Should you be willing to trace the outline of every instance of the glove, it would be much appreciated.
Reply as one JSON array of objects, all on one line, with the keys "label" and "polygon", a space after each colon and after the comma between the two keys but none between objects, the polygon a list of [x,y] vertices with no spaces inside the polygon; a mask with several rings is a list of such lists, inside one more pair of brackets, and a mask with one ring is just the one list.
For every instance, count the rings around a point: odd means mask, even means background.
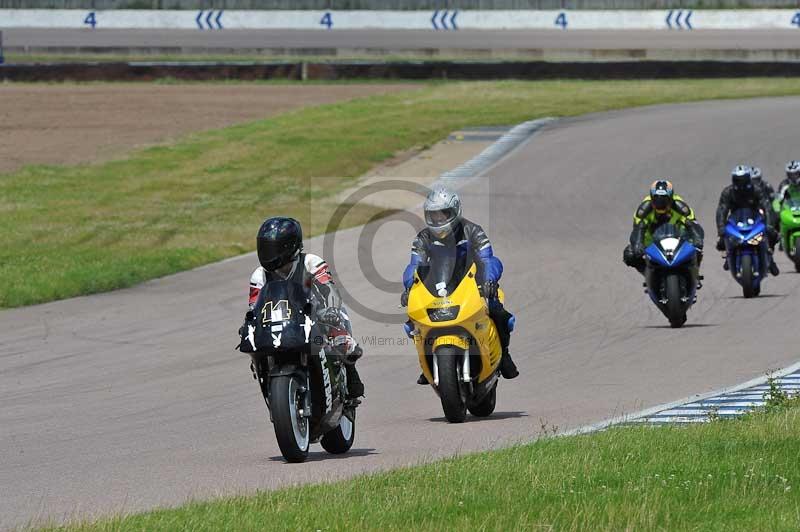
[{"label": "glove", "polygon": [[338,308],[332,307],[327,307],[322,313],[320,317],[320,321],[331,326],[338,326],[341,322],[341,316]]},{"label": "glove", "polygon": [[363,354],[363,350],[360,346],[356,344],[351,351],[349,355],[346,356],[345,361],[348,364],[355,364],[355,362],[361,358]]},{"label": "glove", "polygon": [[346,334],[340,334],[333,336],[332,341],[333,346],[341,355],[348,356],[352,354],[354,349],[356,345],[355,341],[350,335],[345,333]]},{"label": "glove", "polygon": [[498,284],[496,281],[488,280],[483,282],[483,294],[485,298],[490,299],[496,299],[498,294]]},{"label": "glove", "polygon": [[717,251],[725,251],[726,247],[723,239],[721,235],[716,244],[716,247]]},{"label": "glove", "polygon": [[406,307],[408,306],[409,294],[409,290],[405,289],[401,295],[400,302],[401,307]]}]

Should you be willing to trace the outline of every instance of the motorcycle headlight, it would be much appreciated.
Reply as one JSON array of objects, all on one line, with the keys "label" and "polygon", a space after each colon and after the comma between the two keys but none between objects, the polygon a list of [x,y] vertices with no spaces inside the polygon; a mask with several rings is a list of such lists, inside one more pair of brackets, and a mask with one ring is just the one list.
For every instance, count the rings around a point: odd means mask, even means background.
[{"label": "motorcycle headlight", "polygon": [[747,241],[749,245],[757,246],[758,245],[762,242],[763,238],[763,233],[759,233],[759,234],[752,238]]},{"label": "motorcycle headlight", "polygon": [[669,255],[674,254],[680,242],[679,238],[669,237],[661,240],[660,245],[664,252]]},{"label": "motorcycle headlight", "polygon": [[432,309],[427,309],[428,316],[432,322],[436,322],[449,321],[456,319],[460,310],[460,306],[456,305],[457,306],[444,307]]}]

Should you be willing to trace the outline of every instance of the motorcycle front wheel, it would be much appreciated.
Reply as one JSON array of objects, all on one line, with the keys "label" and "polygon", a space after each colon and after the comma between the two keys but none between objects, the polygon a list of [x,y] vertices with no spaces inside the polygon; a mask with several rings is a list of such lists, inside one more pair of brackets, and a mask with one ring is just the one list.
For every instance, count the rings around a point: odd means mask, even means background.
[{"label": "motorcycle front wheel", "polygon": [[684,305],[681,299],[682,295],[680,285],[680,277],[676,274],[669,274],[665,280],[665,295],[667,299],[667,312],[669,321],[672,328],[679,328],[686,322],[686,313],[684,309]]},{"label": "motorcycle front wheel", "polygon": [[754,298],[757,294],[754,282],[752,256],[747,253],[740,258],[740,281],[742,288],[744,298]]},{"label": "motorcycle front wheel", "polygon": [[436,356],[438,367],[439,382],[438,387],[441,402],[445,417],[450,423],[462,423],[466,417],[466,403],[460,376],[460,361],[464,351],[452,346],[441,346],[436,351]]},{"label": "motorcycle front wheel", "polygon": [[309,418],[301,414],[304,402],[304,385],[297,376],[278,376],[272,378],[270,384],[270,401],[274,427],[277,441],[282,454],[288,462],[297,463],[305,461],[308,455],[310,439],[310,423]]}]

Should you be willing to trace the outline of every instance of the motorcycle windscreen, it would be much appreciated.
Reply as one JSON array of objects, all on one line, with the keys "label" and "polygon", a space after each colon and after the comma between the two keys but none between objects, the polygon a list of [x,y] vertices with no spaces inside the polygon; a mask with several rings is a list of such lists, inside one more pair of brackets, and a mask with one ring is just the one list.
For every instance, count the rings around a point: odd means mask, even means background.
[{"label": "motorcycle windscreen", "polygon": [[670,224],[664,224],[657,228],[652,237],[653,243],[646,251],[649,257],[658,264],[665,266],[677,266],[689,260],[695,254],[695,247],[685,240],[685,229],[681,226]]},{"label": "motorcycle windscreen", "polygon": [[[740,236],[745,239],[752,238],[751,233],[758,232],[763,231],[763,221],[760,215],[752,209],[746,208],[735,210],[728,219],[727,231],[734,236]],[[757,228],[761,226],[760,231]]]},{"label": "motorcycle windscreen", "polygon": [[471,266],[471,261],[468,255],[468,250],[465,242],[458,245],[452,237],[431,246],[428,252],[428,262],[417,267],[417,273],[424,285],[431,294],[438,297],[445,297],[451,294],[459,285]]},{"label": "motorcycle windscreen", "polygon": [[792,197],[783,202],[781,214],[781,220],[784,224],[793,228],[800,223],[800,198]]},{"label": "motorcycle windscreen", "polygon": [[311,306],[308,292],[301,285],[288,281],[274,281],[265,285],[261,292],[254,308],[256,327],[254,334],[255,346],[258,351],[302,351],[307,350],[309,341],[313,341],[312,334],[313,322],[310,316]]}]

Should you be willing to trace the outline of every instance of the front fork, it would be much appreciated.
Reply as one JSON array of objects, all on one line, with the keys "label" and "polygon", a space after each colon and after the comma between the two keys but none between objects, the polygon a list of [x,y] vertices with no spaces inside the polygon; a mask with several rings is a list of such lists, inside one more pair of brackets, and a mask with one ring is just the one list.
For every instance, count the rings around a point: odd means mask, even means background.
[{"label": "front fork", "polygon": [[[464,383],[468,383],[472,382],[470,360],[469,352],[464,352],[463,357],[461,379]],[[434,385],[438,386],[439,382],[438,359],[437,353],[432,353],[432,371],[434,379]]]},{"label": "front fork", "polygon": [[[267,356],[267,368],[262,368],[260,363],[251,358],[251,363],[250,368],[254,378],[259,385],[269,413],[270,422],[273,422],[269,393],[270,387],[270,382],[269,371],[275,364],[274,357]],[[311,417],[312,413],[312,406],[310,388],[310,376],[308,371],[304,371],[305,381],[300,388],[300,392],[303,394],[300,414],[304,417]],[[300,356],[302,367],[307,367],[307,356],[305,353]]]}]

